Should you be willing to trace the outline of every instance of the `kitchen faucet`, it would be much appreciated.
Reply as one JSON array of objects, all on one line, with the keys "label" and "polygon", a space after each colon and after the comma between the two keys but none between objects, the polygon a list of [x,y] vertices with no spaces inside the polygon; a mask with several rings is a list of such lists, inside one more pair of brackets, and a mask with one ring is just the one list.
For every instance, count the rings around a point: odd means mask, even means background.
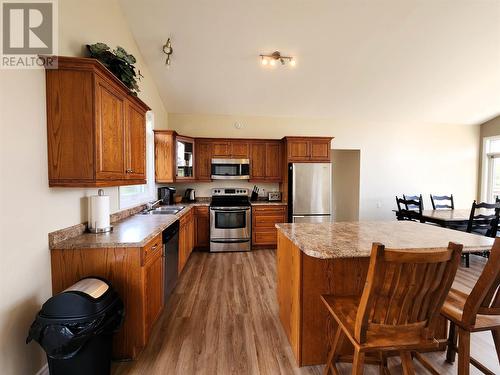
[{"label": "kitchen faucet", "polygon": [[148,202],[147,205],[147,210],[152,210],[158,203],[162,202],[162,199],[158,200],[154,202]]}]

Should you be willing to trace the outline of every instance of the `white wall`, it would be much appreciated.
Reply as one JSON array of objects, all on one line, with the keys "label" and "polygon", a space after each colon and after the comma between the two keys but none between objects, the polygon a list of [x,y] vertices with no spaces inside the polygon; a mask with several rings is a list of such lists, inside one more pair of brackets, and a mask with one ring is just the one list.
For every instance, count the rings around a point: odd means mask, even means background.
[{"label": "white wall", "polygon": [[[28,329],[39,307],[51,294],[50,260],[47,236],[49,232],[76,224],[86,220],[85,196],[95,194],[96,189],[84,189],[48,188],[45,95],[45,76],[43,71],[30,71],[0,70],[0,171],[1,175],[0,190],[1,207],[0,232],[0,372],[7,375],[34,374],[41,368],[45,360],[43,353],[36,343],[24,344]],[[139,95],[154,111],[156,124],[166,127],[167,115],[154,83],[140,55],[116,0],[60,0],[59,5],[59,54],[71,56],[82,56],[83,44],[101,41],[113,47],[120,45],[138,58],[138,65],[145,78],[139,83],[142,91]],[[110,188],[105,190],[112,198],[112,211],[118,211],[118,188]]]},{"label": "white wall", "polygon": [[333,185],[333,216],[335,221],[355,221],[359,220],[360,176],[360,150],[333,150],[331,155],[333,174],[332,172]]},{"label": "white wall", "polygon": [[[426,206],[430,207],[429,194],[453,193],[458,207],[469,207],[476,194],[479,136],[479,126],[469,125],[378,123],[350,123],[337,121],[333,119],[239,116],[181,114],[169,113],[169,126],[182,134],[194,136],[221,137],[278,138],[286,135],[314,135],[335,136],[331,146],[335,149],[359,149],[361,153],[360,192],[360,220],[383,219],[391,219],[395,216],[391,211],[395,206],[395,195],[405,193],[421,193],[425,196]],[[241,123],[244,127],[237,130],[234,126],[235,121]]]}]

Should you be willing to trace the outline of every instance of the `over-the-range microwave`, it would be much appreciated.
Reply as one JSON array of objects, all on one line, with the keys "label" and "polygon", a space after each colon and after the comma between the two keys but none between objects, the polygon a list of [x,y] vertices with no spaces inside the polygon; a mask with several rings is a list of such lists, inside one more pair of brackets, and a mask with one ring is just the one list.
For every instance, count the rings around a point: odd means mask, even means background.
[{"label": "over-the-range microwave", "polygon": [[250,171],[250,166],[249,159],[211,159],[211,179],[217,180],[224,179],[235,179],[248,180],[250,177],[249,173]]}]

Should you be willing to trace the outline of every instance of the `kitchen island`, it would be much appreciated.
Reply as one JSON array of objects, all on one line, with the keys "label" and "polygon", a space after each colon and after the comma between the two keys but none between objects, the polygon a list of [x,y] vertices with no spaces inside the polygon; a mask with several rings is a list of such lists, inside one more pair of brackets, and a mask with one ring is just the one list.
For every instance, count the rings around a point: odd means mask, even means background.
[{"label": "kitchen island", "polygon": [[[473,252],[488,251],[493,243],[493,239],[481,236],[415,222],[384,221],[380,222],[347,222],[312,224],[307,223],[277,224],[278,233],[277,260],[277,296],[280,320],[299,366],[322,364],[326,362],[330,335],[334,332],[335,323],[329,319],[329,314],[320,299],[320,294],[329,294],[339,296],[361,295],[365,283],[372,243],[379,242],[390,248],[406,249],[417,248],[423,250],[433,248],[446,248],[450,241],[464,245],[464,252]],[[436,334],[438,338],[446,338],[446,326],[444,319]],[[351,351],[347,342],[342,349],[343,354]]]}]

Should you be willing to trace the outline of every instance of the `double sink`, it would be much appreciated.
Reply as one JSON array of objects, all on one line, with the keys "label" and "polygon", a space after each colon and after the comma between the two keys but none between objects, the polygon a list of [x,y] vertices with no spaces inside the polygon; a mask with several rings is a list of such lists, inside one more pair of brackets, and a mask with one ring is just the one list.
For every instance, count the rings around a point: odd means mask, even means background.
[{"label": "double sink", "polygon": [[183,209],[186,207],[184,206],[161,206],[156,208],[142,211],[140,214],[145,215],[154,215],[158,214],[169,215],[174,215],[178,213]]}]

